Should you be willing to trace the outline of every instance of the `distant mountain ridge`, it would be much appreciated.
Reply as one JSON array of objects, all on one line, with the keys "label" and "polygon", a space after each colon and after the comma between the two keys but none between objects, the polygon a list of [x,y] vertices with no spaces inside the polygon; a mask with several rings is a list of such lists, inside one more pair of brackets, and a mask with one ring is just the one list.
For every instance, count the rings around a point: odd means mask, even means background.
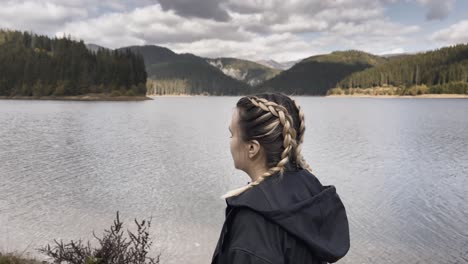
[{"label": "distant mountain ridge", "polygon": [[92,52],[96,52],[100,49],[107,49],[107,48],[100,46],[96,44],[88,43],[90,44],[86,44],[86,48]]},{"label": "distant mountain ridge", "polygon": [[167,48],[159,46],[153,45],[138,46],[130,46],[119,48],[118,50],[130,49],[131,51],[136,52],[142,55],[145,61],[145,64],[147,68],[154,64],[164,63],[180,59],[179,55]]},{"label": "distant mountain ridge", "polygon": [[271,60],[260,60],[255,62],[271,68],[276,69],[283,70],[287,70],[293,66],[301,60],[290,61],[284,62],[279,62],[269,59]]},{"label": "distant mountain ridge", "polygon": [[251,61],[234,58],[218,58],[214,59],[206,59],[210,64],[220,69],[223,73],[236,79],[245,82],[251,86],[255,86],[267,80],[272,78],[281,72],[280,70],[271,68]]}]

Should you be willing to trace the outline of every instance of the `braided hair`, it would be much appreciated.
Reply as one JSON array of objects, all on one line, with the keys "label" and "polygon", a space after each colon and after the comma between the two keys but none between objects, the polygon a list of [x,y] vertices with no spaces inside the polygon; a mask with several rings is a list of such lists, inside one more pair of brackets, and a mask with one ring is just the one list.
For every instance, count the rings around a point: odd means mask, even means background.
[{"label": "braided hair", "polygon": [[305,161],[301,153],[301,145],[303,141],[305,129],[304,114],[298,104],[288,96],[282,93],[266,93],[257,95],[243,97],[238,101],[236,105],[239,110],[239,125],[241,132],[241,137],[244,142],[256,139],[265,151],[268,170],[254,181],[245,186],[228,192],[221,198],[225,198],[238,195],[245,191],[258,185],[268,177],[278,173],[282,177],[285,171],[295,170],[302,168],[312,171],[310,167]]}]

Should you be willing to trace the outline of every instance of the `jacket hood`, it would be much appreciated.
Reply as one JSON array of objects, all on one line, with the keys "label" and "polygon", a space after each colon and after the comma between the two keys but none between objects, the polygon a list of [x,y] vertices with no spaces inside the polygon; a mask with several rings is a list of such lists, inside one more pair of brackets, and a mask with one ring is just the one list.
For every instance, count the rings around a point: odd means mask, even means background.
[{"label": "jacket hood", "polygon": [[289,233],[304,242],[307,247],[319,258],[328,262],[335,262],[344,256],[348,251],[350,246],[349,229],[345,208],[333,185],[323,186],[315,176],[307,170],[301,169],[296,171],[286,171],[281,178],[278,173],[267,178],[260,184],[237,196],[227,198],[226,203],[232,207],[247,207],[261,214],[266,218],[279,225]]}]

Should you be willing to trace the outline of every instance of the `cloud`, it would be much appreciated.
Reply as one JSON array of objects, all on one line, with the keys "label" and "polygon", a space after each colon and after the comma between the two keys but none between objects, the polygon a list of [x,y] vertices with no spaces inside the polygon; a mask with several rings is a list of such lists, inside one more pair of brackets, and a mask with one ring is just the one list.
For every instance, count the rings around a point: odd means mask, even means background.
[{"label": "cloud", "polygon": [[[261,13],[251,13],[256,10],[254,6],[249,6],[249,13],[230,12],[230,21],[223,22],[210,19],[194,17],[185,17],[173,10],[166,10],[159,4],[141,7],[125,12],[112,12],[93,18],[66,23],[59,34],[70,34],[87,42],[113,48],[131,45],[155,44],[167,47],[177,52],[188,52],[203,56],[212,57],[229,56],[255,60],[272,58],[281,61],[299,59],[320,53],[327,53],[331,47],[339,49],[341,44],[350,49],[364,49],[370,52],[380,52],[398,47],[408,40],[407,35],[418,31],[419,27],[402,25],[381,17],[383,10],[381,6],[361,0],[361,4],[369,4],[372,8],[365,8],[345,3],[343,7],[341,5],[327,4],[327,9],[319,9],[312,12],[301,11],[285,16],[286,10],[275,13],[267,9],[283,8],[288,9],[293,8],[278,1],[270,1]],[[315,0],[314,5],[297,3],[295,8],[311,8],[325,5]],[[309,39],[301,35],[316,32],[315,39]]]},{"label": "cloud", "polygon": [[45,1],[31,0],[22,1],[0,0],[0,27],[21,30],[33,31],[37,33],[52,35],[57,31],[60,31],[65,24],[74,21],[83,21],[103,14],[109,12],[121,11],[147,5],[153,0],[123,0],[119,1],[107,0],[102,0],[98,2],[91,0],[49,0]]},{"label": "cloud", "polygon": [[411,26],[407,26],[397,23],[386,20],[378,19],[373,19],[375,20],[370,20],[365,23],[357,24],[353,22],[343,23],[345,22],[340,22],[334,25],[329,31],[329,32],[338,36],[354,37],[376,36],[390,38],[388,39],[399,37],[418,32],[421,27],[413,25]]},{"label": "cloud", "polygon": [[88,17],[88,12],[85,8],[77,7],[67,7],[50,2],[42,2],[28,1],[20,2],[9,1],[1,3],[2,7],[0,9],[0,24],[2,27],[20,30],[33,30],[39,33],[45,33],[57,27],[57,25],[62,25],[67,21],[73,18],[82,19]]},{"label": "cloud", "polygon": [[174,11],[181,16],[195,17],[198,18],[212,19],[218,21],[227,21],[231,18],[228,13],[222,5],[224,1],[212,0],[202,0],[204,1],[196,0],[158,0],[164,11],[170,10]]},{"label": "cloud", "polygon": [[456,0],[415,0],[418,2],[423,5],[424,5],[429,9],[426,15],[426,19],[431,20],[437,20],[435,19],[441,20],[447,18],[449,14],[453,8],[454,2]]},{"label": "cloud", "polygon": [[259,33],[278,33],[291,32],[295,33],[310,32],[318,32],[325,31],[334,25],[339,22],[346,22],[365,23],[368,19],[384,17],[384,10],[379,1],[361,0],[355,0],[325,1],[319,0],[297,1],[261,0],[253,1],[231,1],[225,5],[229,10],[233,23],[237,23],[248,31]]},{"label": "cloud", "polygon": [[376,55],[388,55],[397,54],[401,54],[405,53],[405,50],[404,49],[400,47],[401,48],[395,48],[390,50],[382,51],[384,52],[380,52]]},{"label": "cloud", "polygon": [[61,31],[87,41],[112,48],[116,48],[128,45],[154,44],[163,45],[170,43],[183,43],[196,41],[215,37],[227,40],[231,40],[242,41],[250,38],[250,34],[229,23],[224,23],[198,18],[186,19],[177,14],[173,11],[164,11],[159,4],[134,9],[133,11],[127,12],[118,12],[105,14],[96,18],[80,21],[67,23]]},{"label": "cloud", "polygon": [[170,46],[175,52],[190,52],[202,56],[215,58],[216,57],[236,57],[251,60],[257,60],[267,58],[271,58],[279,61],[283,61],[308,57],[308,55],[326,52],[319,47],[314,47],[296,35],[288,33],[270,35],[263,37],[259,36],[247,41],[233,41],[218,39],[205,39],[188,43],[176,43]]},{"label": "cloud", "polygon": [[457,23],[452,25],[449,27],[445,29],[443,29],[433,33],[430,37],[431,40],[434,40],[444,44],[451,44],[468,43],[468,20],[462,20]]},{"label": "cloud", "polygon": [[96,2],[92,0],[45,0],[9,1],[0,0],[0,25],[16,29],[25,29],[57,36],[70,35],[76,39],[82,39],[86,42],[114,48],[132,45],[146,45],[153,44],[167,47],[178,52],[188,52],[203,56],[213,57],[228,56],[255,59],[295,60],[316,54],[345,49],[359,49],[375,53],[379,53],[404,47],[417,41],[421,36],[413,37],[421,32],[419,26],[401,24],[386,17],[386,4],[401,1],[416,1],[425,6],[435,6],[436,1],[426,0],[335,0],[331,1],[315,0],[252,0],[248,1],[228,0],[123,0],[119,1],[103,0]]}]

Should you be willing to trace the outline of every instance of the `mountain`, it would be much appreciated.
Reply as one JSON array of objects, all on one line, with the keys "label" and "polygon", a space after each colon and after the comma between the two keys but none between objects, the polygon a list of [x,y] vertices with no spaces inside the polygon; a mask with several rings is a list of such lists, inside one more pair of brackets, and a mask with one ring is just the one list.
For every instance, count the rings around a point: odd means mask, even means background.
[{"label": "mountain", "polygon": [[260,60],[255,62],[271,68],[276,69],[282,70],[286,70],[290,68],[295,64],[301,60],[290,61],[284,62],[278,62],[274,60]]},{"label": "mountain", "polygon": [[245,82],[250,85],[253,86],[257,85],[267,80],[272,78],[281,72],[280,70],[271,68],[251,61],[244,60],[233,58],[217,58],[215,59],[207,59],[207,62],[214,66],[218,68],[225,74],[235,79]]},{"label": "mountain", "polygon": [[280,62],[281,65],[283,65],[283,69],[287,70],[288,69],[289,69],[302,60],[300,59],[301,60],[296,60],[290,61]]},{"label": "mountain", "polygon": [[96,53],[98,50],[103,49],[107,49],[107,48],[100,46],[96,44],[88,43],[90,44],[86,44],[86,48],[90,51]]},{"label": "mountain", "polygon": [[333,88],[343,79],[350,74],[385,63],[387,59],[360,51],[352,50],[347,51],[336,51],[329,54],[313,56],[302,60],[291,68],[282,72],[275,77],[259,85],[260,88],[270,91],[281,91],[295,94],[318,95],[325,95],[329,89]]},{"label": "mountain", "polygon": [[[143,56],[147,70],[151,65],[174,61],[179,59],[178,54],[167,48],[153,45],[147,45],[145,46],[131,46],[118,49],[121,50],[129,49],[133,52],[139,53]],[[148,73],[148,77],[152,74]]]},{"label": "mountain", "polygon": [[380,56],[388,59],[389,58],[401,57],[406,56],[411,54],[407,53],[392,53],[390,54],[381,54]]},{"label": "mountain", "polygon": [[354,73],[340,81],[337,86],[341,88],[364,88],[388,86],[398,87],[402,88],[402,93],[405,94],[405,90],[413,86],[427,86],[417,93],[465,93],[465,88],[468,84],[468,44],[459,44],[454,46],[446,47],[431,51],[408,55],[400,56],[395,58],[389,59],[387,63],[377,65],[376,67],[367,69],[361,72]]},{"label": "mountain", "polygon": [[187,53],[182,54],[178,54],[167,48],[151,45],[145,46],[133,46],[121,48],[120,50],[128,49],[142,55],[145,61],[146,69],[148,76],[148,94],[199,94],[222,95],[233,95],[246,94],[251,92],[251,87],[247,84],[224,74],[219,68],[213,66],[204,58]]}]

